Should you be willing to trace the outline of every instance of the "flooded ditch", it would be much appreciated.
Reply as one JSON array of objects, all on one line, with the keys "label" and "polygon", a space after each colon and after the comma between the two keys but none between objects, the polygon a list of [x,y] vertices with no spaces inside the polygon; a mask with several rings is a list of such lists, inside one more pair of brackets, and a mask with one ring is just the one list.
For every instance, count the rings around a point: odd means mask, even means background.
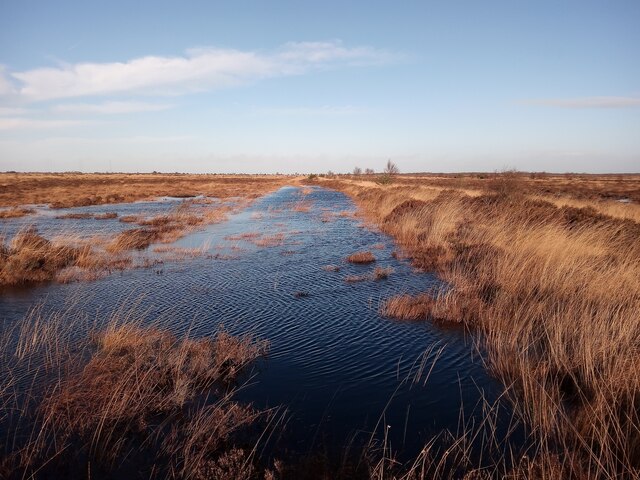
[{"label": "flooded ditch", "polygon": [[[383,299],[402,293],[417,293],[444,287],[434,275],[414,271],[409,262],[395,257],[393,240],[374,229],[365,227],[354,216],[355,206],[345,195],[328,189],[285,187],[258,200],[248,208],[230,216],[227,221],[202,228],[170,245],[177,249],[198,249],[203,254],[144,269],[125,270],[92,282],[42,285],[1,290],[0,307],[3,329],[24,317],[35,304],[47,311],[79,310],[89,319],[104,318],[125,304],[132,304],[146,319],[160,320],[178,335],[202,336],[215,333],[221,324],[231,333],[251,333],[270,342],[268,357],[260,361],[249,381],[236,396],[260,408],[282,406],[287,409],[286,421],[270,447],[303,454],[321,449],[338,454],[348,446],[362,446],[385,437],[402,459],[415,455],[432,436],[446,428],[454,432],[483,415],[483,406],[494,403],[504,388],[486,372],[469,334],[458,328],[446,328],[427,322],[398,322],[381,317],[378,310]],[[128,227],[117,219],[55,219],[66,212],[41,210],[38,215],[4,221],[2,227],[7,238],[26,225],[35,225],[42,234],[49,237],[69,225],[80,234],[115,234]],[[175,206],[179,199],[69,209],[74,212],[133,214],[160,214]],[[346,263],[345,258],[355,252],[369,250],[375,255],[375,263],[364,265]],[[497,427],[499,437],[509,428],[509,414],[506,409]],[[389,276],[377,279],[371,275],[376,267],[385,268]]]}]

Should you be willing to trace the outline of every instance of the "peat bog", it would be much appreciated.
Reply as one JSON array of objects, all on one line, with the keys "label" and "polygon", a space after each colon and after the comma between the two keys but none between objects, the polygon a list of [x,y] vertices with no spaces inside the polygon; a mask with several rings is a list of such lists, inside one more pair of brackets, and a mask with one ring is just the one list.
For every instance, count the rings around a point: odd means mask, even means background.
[{"label": "peat bog", "polygon": [[[393,239],[355,217],[355,204],[341,192],[316,186],[282,188],[259,199],[243,210],[230,211],[225,221],[201,226],[164,247],[142,245],[134,254],[148,257],[146,268],[122,268],[89,282],[49,282],[3,288],[1,299],[4,367],[2,396],[5,414],[0,417],[4,475],[54,478],[59,463],[68,466],[64,474],[91,471],[92,477],[126,474],[147,477],[202,478],[225,476],[265,478],[387,477],[393,472],[416,472],[415,459],[452,442],[441,434],[443,430],[458,440],[458,452],[431,469],[454,475],[464,456],[465,470],[483,466],[493,455],[525,448],[523,429],[516,426],[507,403],[498,401],[504,390],[502,384],[485,370],[475,333],[427,322],[397,321],[380,316],[386,298],[448,291],[449,287],[431,273],[419,272],[396,254]],[[184,200],[167,198],[163,201],[91,206],[59,211],[36,209],[36,213],[3,221],[4,236],[11,238],[29,224],[47,238],[73,226],[76,235],[120,235],[132,225],[122,219],[134,216],[160,219]],[[122,379],[145,373],[144,394]],[[220,345],[220,332],[237,341]],[[96,417],[83,423],[87,410],[94,408]],[[145,401],[149,409],[130,408],[136,401]],[[223,373],[237,363],[241,366],[232,375]],[[97,385],[117,396],[92,390]],[[120,410],[105,398],[119,399]],[[107,447],[114,455],[99,455]],[[48,401],[39,402],[46,391]]]}]

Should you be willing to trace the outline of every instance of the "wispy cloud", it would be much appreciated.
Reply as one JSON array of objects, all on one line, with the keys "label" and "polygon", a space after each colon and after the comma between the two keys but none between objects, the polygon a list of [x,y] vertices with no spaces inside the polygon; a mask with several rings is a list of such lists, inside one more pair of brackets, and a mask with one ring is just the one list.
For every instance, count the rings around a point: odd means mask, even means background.
[{"label": "wispy cloud", "polygon": [[14,93],[14,88],[10,81],[6,72],[6,68],[4,65],[0,65],[0,97],[2,96],[9,95]]},{"label": "wispy cloud", "polygon": [[29,113],[29,110],[24,108],[14,107],[0,107],[0,117],[5,116],[25,115],[25,114]]},{"label": "wispy cloud", "polygon": [[0,118],[0,131],[5,130],[13,130],[17,129],[32,130],[59,128],[74,126],[88,123],[82,121],[60,120],[43,120],[28,118],[23,118],[9,117],[7,118]]},{"label": "wispy cloud", "polygon": [[553,99],[535,99],[525,100],[520,103],[532,105],[577,109],[598,108],[619,108],[640,107],[640,97],[620,96],[598,96],[596,97],[560,98]]},{"label": "wispy cloud", "polygon": [[346,105],[342,106],[336,105],[324,105],[322,106],[310,106],[288,107],[267,107],[255,109],[254,113],[261,115],[296,116],[344,116],[368,113],[371,110],[361,107]]},{"label": "wispy cloud", "polygon": [[211,48],[189,49],[183,56],[149,56],[136,58],[123,62],[101,63],[83,63],[41,68],[3,74],[0,70],[0,94],[11,95],[27,101],[35,101],[87,96],[126,94],[179,95],[192,92],[217,89],[273,77],[303,74],[313,70],[353,66],[385,64],[403,58],[400,54],[367,46],[347,47],[339,41],[325,42],[298,42],[288,43],[272,52]]},{"label": "wispy cloud", "polygon": [[116,114],[124,114],[142,112],[153,112],[166,110],[175,107],[171,104],[162,104],[134,101],[112,101],[96,104],[85,103],[69,104],[63,104],[52,107],[52,111],[56,113],[69,114],[103,114],[107,115]]}]

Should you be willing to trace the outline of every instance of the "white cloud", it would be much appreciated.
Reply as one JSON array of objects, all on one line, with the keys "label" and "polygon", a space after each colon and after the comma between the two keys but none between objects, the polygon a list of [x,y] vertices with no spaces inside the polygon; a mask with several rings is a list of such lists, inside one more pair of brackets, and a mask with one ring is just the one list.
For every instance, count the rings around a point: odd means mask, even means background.
[{"label": "white cloud", "polygon": [[8,95],[14,93],[13,87],[6,75],[6,67],[0,64],[0,96]]},{"label": "white cloud", "polygon": [[557,99],[538,99],[528,100],[521,102],[526,104],[565,108],[579,109],[588,108],[619,108],[640,107],[640,97],[614,96],[601,96],[597,97],[588,97]]},{"label": "white cloud", "polygon": [[341,42],[337,41],[330,42],[289,42],[283,46],[277,56],[285,64],[291,62],[300,62],[304,64],[313,63],[318,64],[334,62],[343,62],[349,65],[375,65],[393,62],[401,57],[399,54],[364,46],[348,48],[343,46]]},{"label": "white cloud", "polygon": [[69,114],[122,114],[142,112],[152,112],[166,110],[172,108],[173,104],[162,104],[134,101],[113,101],[97,104],[82,103],[78,104],[65,104],[54,106],[51,110],[56,113]]},{"label": "white cloud", "polygon": [[322,106],[311,106],[307,107],[303,106],[297,107],[275,107],[259,108],[255,110],[255,113],[259,115],[271,115],[294,116],[342,116],[363,114],[370,112],[366,108],[348,105],[341,106],[329,105],[324,105]]},{"label": "white cloud", "polygon": [[4,130],[25,129],[31,130],[36,129],[42,129],[59,128],[71,126],[76,126],[87,122],[59,120],[42,120],[27,118],[20,118],[10,117],[8,118],[0,118],[0,131]]},{"label": "white cloud", "polygon": [[23,108],[13,107],[0,107],[0,117],[5,116],[23,115],[29,113],[29,110]]},{"label": "white cloud", "polygon": [[15,96],[28,101],[35,101],[85,96],[108,95],[127,93],[173,95],[222,88],[245,83],[265,78],[306,73],[311,70],[345,66],[378,65],[402,58],[398,54],[369,47],[345,47],[340,41],[288,43],[271,53],[212,48],[188,49],[185,55],[172,57],[152,56],[137,58],[124,62],[100,63],[84,63],[34,69],[10,74],[16,85],[0,83],[0,94],[8,94],[15,91]]}]

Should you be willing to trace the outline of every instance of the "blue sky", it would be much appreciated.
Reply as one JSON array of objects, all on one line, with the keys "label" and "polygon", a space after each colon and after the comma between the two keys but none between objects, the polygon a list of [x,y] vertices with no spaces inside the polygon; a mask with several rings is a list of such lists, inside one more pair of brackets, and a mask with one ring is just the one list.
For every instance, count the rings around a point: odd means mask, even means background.
[{"label": "blue sky", "polygon": [[164,2],[160,1],[60,2],[0,0],[0,170],[29,170],[245,172],[300,172],[351,171],[355,165],[379,170],[390,157],[404,171],[491,171],[506,168],[540,171],[640,172],[640,1],[583,1],[301,2]]}]

